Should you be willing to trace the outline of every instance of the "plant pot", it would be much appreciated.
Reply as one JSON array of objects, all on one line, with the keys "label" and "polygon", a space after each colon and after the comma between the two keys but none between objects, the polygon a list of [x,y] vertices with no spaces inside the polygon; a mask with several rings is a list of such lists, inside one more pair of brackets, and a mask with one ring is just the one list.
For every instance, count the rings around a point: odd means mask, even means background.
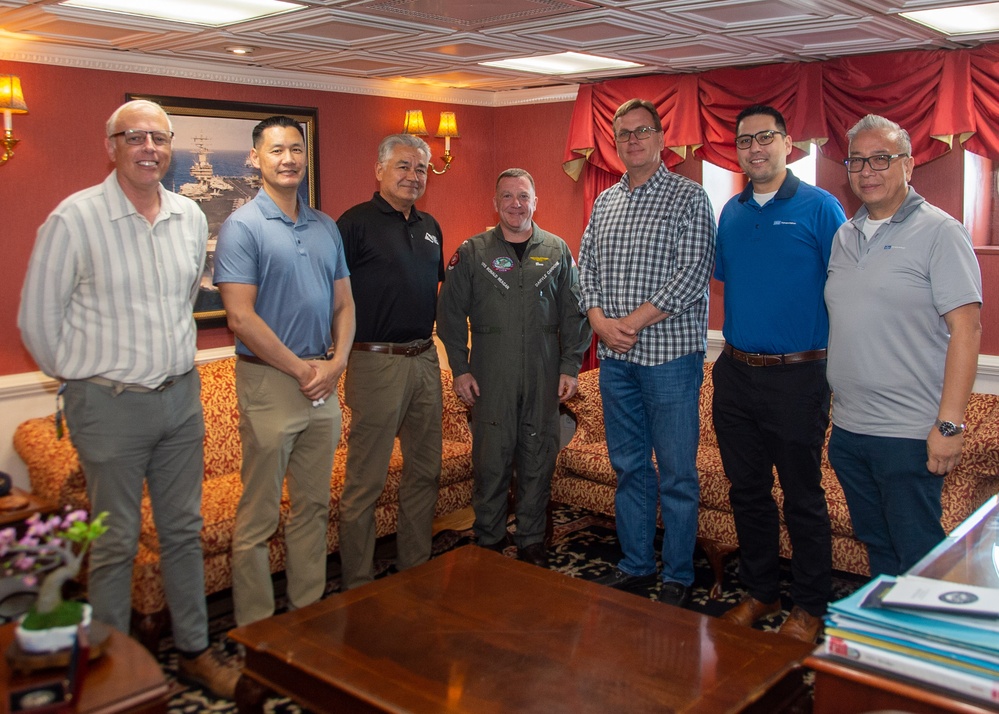
[{"label": "plant pot", "polygon": [[[24,652],[33,653],[41,653],[54,652],[72,647],[76,636],[77,626],[73,625],[39,630],[25,630],[21,624],[23,617],[21,617],[15,631],[15,636],[18,644]],[[83,605],[83,624],[85,628],[90,626],[92,607],[88,604]]]}]

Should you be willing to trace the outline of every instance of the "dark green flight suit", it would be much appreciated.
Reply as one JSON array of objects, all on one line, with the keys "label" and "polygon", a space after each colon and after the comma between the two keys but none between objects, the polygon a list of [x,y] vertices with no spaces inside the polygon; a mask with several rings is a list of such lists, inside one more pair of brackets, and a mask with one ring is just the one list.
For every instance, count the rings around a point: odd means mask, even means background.
[{"label": "dark green flight suit", "polygon": [[[551,478],[559,445],[559,374],[577,377],[584,351],[590,343],[591,331],[584,315],[579,312],[578,272],[567,245],[560,238],[535,226],[521,261],[511,245],[503,240],[501,226],[464,241],[449,263],[438,301],[437,332],[445,347],[454,377],[471,372],[481,390],[472,411],[475,532],[481,544],[493,544],[506,537],[507,497],[514,465],[517,473],[516,543],[519,548],[543,541]],[[471,351],[468,347],[469,324],[471,331]]]}]

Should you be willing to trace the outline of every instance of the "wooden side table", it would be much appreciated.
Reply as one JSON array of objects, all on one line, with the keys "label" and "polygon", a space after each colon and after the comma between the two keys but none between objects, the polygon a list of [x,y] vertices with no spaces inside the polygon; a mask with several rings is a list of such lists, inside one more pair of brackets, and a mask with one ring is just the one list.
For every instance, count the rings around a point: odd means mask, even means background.
[{"label": "wooden side table", "polygon": [[867,669],[851,666],[820,654],[816,654],[806,659],[803,664],[816,672],[814,691],[813,714],[861,714],[881,710],[899,710],[910,714],[983,714],[999,712],[999,708],[985,702],[977,703],[973,700],[961,698],[957,695],[920,684],[912,683]]},{"label": "wooden side table", "polygon": [[37,513],[48,514],[58,510],[58,504],[17,487],[13,487],[8,495],[0,498],[0,528],[20,523]]},{"label": "wooden side table", "polygon": [[[144,714],[165,713],[170,694],[169,685],[158,663],[149,652],[136,641],[116,630],[112,630],[103,655],[91,661],[77,709],[80,714],[114,714],[132,712]],[[9,693],[12,688],[20,688],[51,679],[56,669],[27,675],[12,671],[6,657],[0,657],[0,712],[6,714],[9,710]],[[14,639],[14,624],[0,625],[0,652],[5,652]]]}]

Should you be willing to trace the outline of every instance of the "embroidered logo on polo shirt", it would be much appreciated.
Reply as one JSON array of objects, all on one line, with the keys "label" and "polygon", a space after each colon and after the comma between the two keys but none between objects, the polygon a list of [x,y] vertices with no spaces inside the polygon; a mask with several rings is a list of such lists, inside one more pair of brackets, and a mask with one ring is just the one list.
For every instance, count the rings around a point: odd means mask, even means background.
[{"label": "embroidered logo on polo shirt", "polygon": [[424,235],[425,240],[432,243],[436,245],[440,245],[437,237],[433,235],[428,232]]},{"label": "embroidered logo on polo shirt", "polygon": [[798,224],[794,221],[790,221],[774,220],[773,225],[796,225]]}]

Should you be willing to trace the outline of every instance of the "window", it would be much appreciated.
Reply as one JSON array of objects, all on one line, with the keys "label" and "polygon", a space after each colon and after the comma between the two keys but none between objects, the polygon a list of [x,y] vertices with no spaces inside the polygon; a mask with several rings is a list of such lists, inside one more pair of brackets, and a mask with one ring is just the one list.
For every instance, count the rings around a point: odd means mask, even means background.
[{"label": "window", "polygon": [[[745,176],[740,172],[733,172],[703,161],[702,172],[702,184],[709,196],[716,219],[727,201],[734,195],[742,191],[746,184]],[[817,148],[813,143],[808,155],[788,165],[796,177],[815,186]]]}]

